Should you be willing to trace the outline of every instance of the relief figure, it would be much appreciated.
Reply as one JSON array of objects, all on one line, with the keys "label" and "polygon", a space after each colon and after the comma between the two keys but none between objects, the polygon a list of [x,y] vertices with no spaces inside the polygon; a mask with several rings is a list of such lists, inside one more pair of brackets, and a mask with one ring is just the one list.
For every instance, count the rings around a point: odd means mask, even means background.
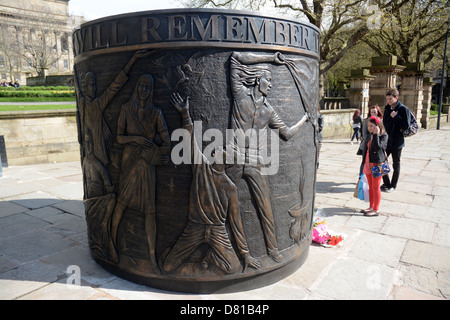
[{"label": "relief figure", "polygon": [[110,178],[106,169],[100,161],[95,156],[93,150],[93,141],[91,131],[88,129],[85,138],[85,144],[86,152],[83,161],[83,177],[85,182],[84,201],[86,212],[86,218],[89,231],[89,244],[95,255],[104,259],[108,259],[117,263],[117,255],[113,245],[110,230],[111,217],[115,206],[115,198],[114,187],[111,182]]},{"label": "relief figure", "polygon": [[147,51],[137,51],[128,63],[116,77],[115,79],[101,95],[97,96],[97,84],[95,72],[87,72],[84,77],[85,83],[85,87],[84,94],[81,93],[80,87],[77,80],[76,82],[77,88],[76,92],[78,93],[77,102],[79,114],[80,125],[80,129],[82,136],[80,143],[84,143],[87,128],[91,130],[92,134],[94,149],[94,153],[97,159],[101,161],[105,166],[109,164],[109,148],[113,140],[113,135],[104,118],[103,112],[108,104],[119,91],[128,79],[127,75],[131,68],[138,58],[145,57],[152,53]]},{"label": "relief figure", "polygon": [[[230,69],[231,88],[233,99],[233,104],[231,116],[231,125],[232,129],[245,132],[250,129],[263,130],[276,129],[281,139],[287,141],[297,134],[302,126],[308,119],[307,112],[297,123],[290,127],[283,122],[267,100],[269,93],[272,88],[272,76],[269,68],[255,64],[268,63],[285,64],[284,56],[279,52],[272,55],[257,55],[252,53],[234,52],[231,57]],[[245,157],[245,163],[233,165],[227,169],[227,174],[235,184],[242,178],[246,180],[260,217],[268,254],[275,262],[280,262],[285,259],[278,250],[273,213],[271,204],[270,191],[268,176],[263,174],[264,165],[258,158],[261,153],[259,144],[252,144],[246,143],[235,148],[235,152]]]},{"label": "relief figure", "polygon": [[94,149],[94,144],[92,135],[91,130],[87,129],[85,137],[84,146],[86,150],[85,155],[83,159],[83,171],[85,184],[84,189],[84,198],[87,199],[98,197],[114,192],[114,187],[112,184],[106,168],[100,160],[95,156]]},{"label": "relief figure", "polygon": [[149,251],[149,258],[155,273],[159,273],[155,255],[156,230],[155,203],[155,185],[156,179],[155,165],[168,164],[168,153],[170,149],[170,139],[168,129],[162,111],[153,105],[154,80],[150,74],[144,74],[138,80],[133,94],[129,102],[123,105],[118,119],[117,134],[117,142],[124,146],[119,182],[120,190],[117,198],[117,202],[112,219],[111,230],[113,240],[117,249],[117,235],[122,215],[127,207],[144,214],[145,229]]},{"label": "relief figure", "polygon": [[[193,126],[189,112],[189,97],[184,102],[179,94],[174,94],[171,99],[172,103],[182,115],[183,127],[189,131],[191,138],[191,163],[193,176],[190,190],[188,223],[173,247],[166,250],[163,257],[163,271],[171,272],[182,264],[201,244],[206,243],[210,246],[202,262],[202,267],[206,269],[211,263],[229,274],[238,272],[241,266],[226,229],[225,223],[228,219],[239,253],[244,258],[244,272],[246,267],[259,268],[261,263],[250,255],[241,220],[236,186],[225,173],[225,162],[221,161],[210,163],[207,158],[200,150],[193,133]],[[219,148],[214,151],[214,156],[227,158],[224,148]]]}]

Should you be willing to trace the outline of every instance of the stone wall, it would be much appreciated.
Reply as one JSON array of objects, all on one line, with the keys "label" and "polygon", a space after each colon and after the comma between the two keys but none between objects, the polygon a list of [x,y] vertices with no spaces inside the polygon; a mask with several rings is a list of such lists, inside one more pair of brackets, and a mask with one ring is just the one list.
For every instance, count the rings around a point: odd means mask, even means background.
[{"label": "stone wall", "polygon": [[[356,109],[346,109],[344,110],[321,110],[320,112],[324,118],[324,127],[322,133],[323,139],[342,139],[346,138],[350,139],[353,133],[352,126],[352,118],[353,114]],[[429,125],[428,129],[436,129],[438,115],[433,115],[435,116],[430,116]],[[440,125],[445,126],[449,125],[449,120],[448,114],[442,112],[441,118]]]},{"label": "stone wall", "polygon": [[[80,156],[79,145],[77,139],[77,128],[75,114],[75,110],[53,110],[47,111],[0,112],[0,132],[4,136],[7,155],[8,165],[12,166],[41,163],[75,161],[80,161]],[[323,139],[350,139],[353,132],[352,127],[352,115],[356,109],[347,109],[343,110],[322,110],[321,113],[324,118],[324,127],[322,131]],[[437,116],[430,116],[430,125],[429,129],[436,129],[437,120]],[[442,114],[440,125],[444,126],[449,124],[447,114]]]},{"label": "stone wall", "polygon": [[352,108],[350,107],[349,98],[345,97],[325,97],[324,100],[324,110],[346,109]]},{"label": "stone wall", "polygon": [[345,109],[343,110],[322,110],[319,112],[323,115],[324,121],[324,126],[322,132],[323,139],[347,138],[350,140],[351,136],[353,132],[352,127],[352,116],[356,109]]},{"label": "stone wall", "polygon": [[30,77],[26,78],[26,85],[29,86],[73,86],[73,77],[72,73],[67,75],[47,75],[44,79],[44,77],[37,76],[39,77]]},{"label": "stone wall", "polygon": [[[55,162],[74,161],[80,161],[80,156],[79,145],[77,139],[77,128],[75,114],[75,110],[54,110],[52,111],[39,111],[5,112],[0,112],[0,131],[4,136],[8,161],[8,164],[13,166],[18,165]],[[355,109],[346,109],[342,110],[322,110],[321,112],[324,117],[324,127],[322,133],[324,139],[345,138],[350,138],[352,133],[351,120]]]},{"label": "stone wall", "polygon": [[77,127],[75,114],[75,110],[51,110],[49,111],[38,111],[4,112],[0,112],[0,131],[4,136],[8,161],[8,165],[12,166],[42,163],[76,161],[80,160],[79,144],[77,138]]},{"label": "stone wall", "polygon": [[[436,129],[437,127],[437,125],[438,115],[434,115],[429,117],[429,127],[426,129]],[[443,113],[441,114],[440,125],[441,127],[444,126],[448,125],[448,114]]]}]

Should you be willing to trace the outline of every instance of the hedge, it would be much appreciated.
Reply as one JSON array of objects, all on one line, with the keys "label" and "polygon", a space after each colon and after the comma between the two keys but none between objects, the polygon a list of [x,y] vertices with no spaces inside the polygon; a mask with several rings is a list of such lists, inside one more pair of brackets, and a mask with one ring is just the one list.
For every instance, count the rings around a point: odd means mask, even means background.
[{"label": "hedge", "polygon": [[16,89],[12,88],[13,90],[6,88],[0,88],[0,97],[55,97],[53,98],[60,97],[75,97],[75,93],[73,89],[70,89],[66,87],[61,87],[61,89],[55,89],[59,87],[56,87],[52,90],[26,90],[19,88]]},{"label": "hedge", "polygon": [[73,90],[73,87],[63,86],[23,86],[18,88],[12,87],[0,87],[0,90],[13,91],[62,91]]}]

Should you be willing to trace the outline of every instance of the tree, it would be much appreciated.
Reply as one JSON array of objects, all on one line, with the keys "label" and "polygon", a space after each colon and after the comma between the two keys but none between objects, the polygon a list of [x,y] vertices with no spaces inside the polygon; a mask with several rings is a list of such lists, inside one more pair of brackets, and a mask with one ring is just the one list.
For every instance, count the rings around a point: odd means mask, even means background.
[{"label": "tree", "polygon": [[6,27],[0,24],[0,56],[3,61],[0,61],[0,65],[5,67],[5,69],[9,72],[11,81],[14,80],[14,75],[18,69],[17,63],[18,65],[18,58],[16,53],[16,49],[17,45],[13,37],[9,31]]},{"label": "tree", "polygon": [[256,10],[267,9],[269,5],[279,13],[283,13],[295,18],[303,18],[320,29],[321,36],[320,49],[320,67],[319,78],[320,96],[323,97],[324,74],[346,55],[346,53],[366,36],[374,25],[373,20],[379,19],[384,12],[397,12],[401,6],[411,0],[392,0],[388,1],[380,0],[336,0],[256,0],[185,0],[184,4],[191,7],[221,7],[233,9],[245,9]]},{"label": "tree", "polygon": [[44,71],[52,67],[61,57],[61,52],[58,53],[56,49],[59,33],[56,31],[63,28],[68,23],[65,21],[59,21],[51,18],[52,16],[51,12],[47,11],[37,13],[39,14],[29,16],[33,27],[29,29],[29,33],[27,37],[23,37],[19,40],[22,48],[20,54],[27,62],[30,67],[34,69],[37,73],[43,75]]},{"label": "tree", "polygon": [[324,82],[325,92],[327,91],[332,94],[338,92],[338,86],[340,82],[348,83],[348,77],[353,69],[368,68],[371,64],[371,59],[375,54],[373,50],[365,43],[361,41],[354,46],[332,67],[327,71],[324,77]]},{"label": "tree", "polygon": [[53,66],[61,57],[61,50],[57,50],[57,46],[68,47],[68,43],[64,44],[65,40],[67,43],[67,37],[59,37],[65,33],[58,30],[69,30],[67,26],[67,17],[54,14],[49,8],[39,6],[32,3],[20,9],[11,9],[5,17],[0,23],[0,51],[6,59],[11,73],[11,80],[13,77],[13,71],[18,72],[24,64],[27,65],[37,73],[42,75],[45,71]]},{"label": "tree", "polygon": [[25,59],[29,66],[35,70],[39,74],[43,75],[43,72],[48,69],[56,62],[61,58],[61,54],[58,55],[55,49],[56,44],[55,33],[50,30],[46,29],[35,29],[30,32],[31,33],[28,39],[23,39],[22,46],[23,50],[20,52],[21,56]]},{"label": "tree", "polygon": [[436,55],[437,50],[444,42],[450,13],[449,9],[450,0],[417,0],[415,1],[409,1],[401,6],[400,9],[392,12],[386,11],[379,30],[368,35],[363,41],[369,45],[378,55],[393,55],[397,56],[399,64],[405,65],[411,63],[423,61],[426,64],[430,63]]}]

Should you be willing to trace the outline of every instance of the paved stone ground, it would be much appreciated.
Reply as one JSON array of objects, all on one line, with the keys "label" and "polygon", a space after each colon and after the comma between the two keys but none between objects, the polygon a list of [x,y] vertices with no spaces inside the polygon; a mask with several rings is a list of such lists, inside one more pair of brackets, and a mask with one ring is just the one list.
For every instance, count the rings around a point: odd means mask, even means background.
[{"label": "paved stone ground", "polygon": [[[352,197],[359,169],[360,157],[356,155],[358,145],[350,145],[348,140],[327,140],[323,144],[318,175],[316,205],[333,231],[346,234],[343,247],[337,248],[326,248],[311,244],[308,260],[297,272],[275,284],[259,289],[239,293],[202,295],[167,292],[131,283],[107,272],[95,263],[89,254],[82,196],[82,177],[79,163],[48,164],[3,168],[3,175],[0,179],[0,300],[21,299],[75,299],[80,300],[129,299],[178,300],[236,300],[353,299],[448,299],[450,295],[450,178],[450,126],[439,130],[423,130],[415,136],[408,138],[402,156],[402,170],[398,188],[394,193],[382,193],[381,215],[377,217],[364,217],[358,210],[367,207],[366,203]],[[81,273],[81,285],[72,284],[78,269]]]}]

